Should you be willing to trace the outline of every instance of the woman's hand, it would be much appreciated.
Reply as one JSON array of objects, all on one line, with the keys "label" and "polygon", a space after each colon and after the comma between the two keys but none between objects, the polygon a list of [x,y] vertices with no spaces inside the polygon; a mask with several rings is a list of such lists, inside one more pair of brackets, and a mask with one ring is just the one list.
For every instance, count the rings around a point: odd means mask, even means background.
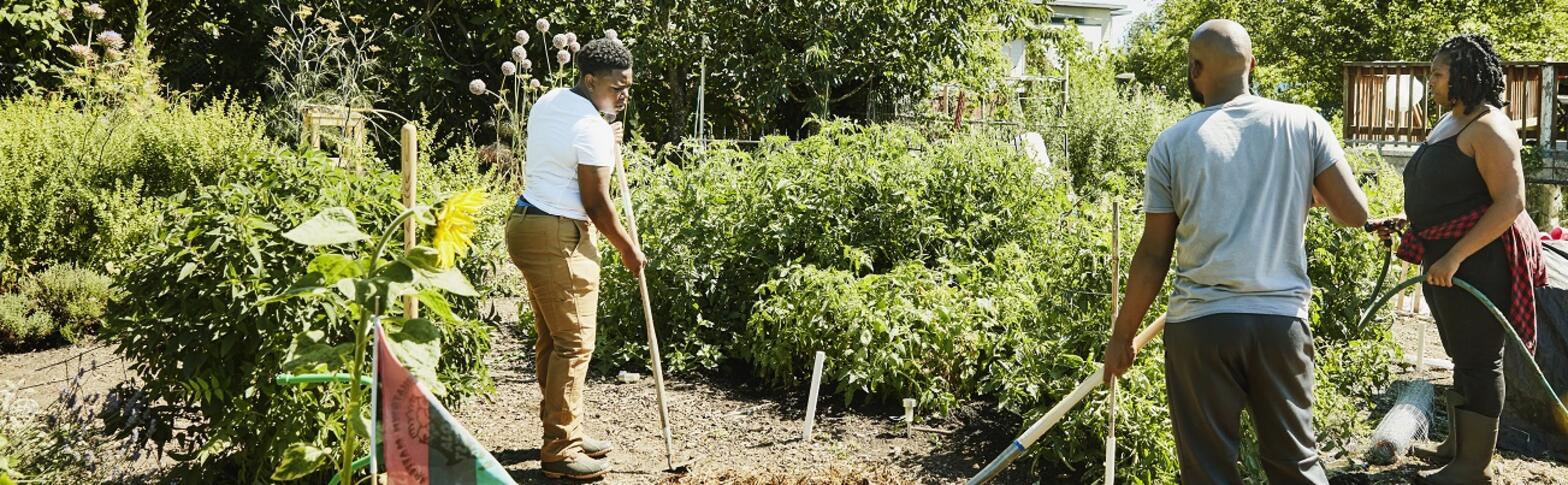
[{"label": "woman's hand", "polygon": [[1451,250],[1450,252],[1429,267],[1426,274],[1426,282],[1431,285],[1441,287],[1452,287],[1453,278],[1463,260],[1462,258],[1456,258]]}]

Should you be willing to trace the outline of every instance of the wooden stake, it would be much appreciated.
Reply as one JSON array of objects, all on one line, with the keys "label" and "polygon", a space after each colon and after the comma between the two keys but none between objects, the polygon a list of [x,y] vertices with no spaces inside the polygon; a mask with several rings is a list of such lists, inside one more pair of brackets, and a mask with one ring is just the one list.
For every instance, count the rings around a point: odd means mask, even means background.
[{"label": "wooden stake", "polygon": [[[401,131],[401,155],[402,191],[403,203],[406,209],[414,207],[417,201],[417,128],[412,122],[403,124]],[[417,226],[414,218],[410,218],[405,221],[404,227],[405,239],[405,251],[411,250],[417,244]],[[408,295],[404,297],[405,311],[405,317],[411,319],[418,319],[418,301],[414,295]]]},{"label": "wooden stake", "polygon": [[[1110,292],[1111,308],[1110,314],[1111,326],[1113,332],[1120,305],[1119,299],[1120,283],[1120,255],[1119,251],[1120,243],[1120,207],[1119,202],[1113,202],[1112,253],[1111,258],[1112,264]],[[1107,485],[1114,483],[1116,446],[1115,427],[1117,408],[1117,382],[1112,380],[1109,387],[1107,414],[1107,428],[1105,464],[1105,481]]]}]

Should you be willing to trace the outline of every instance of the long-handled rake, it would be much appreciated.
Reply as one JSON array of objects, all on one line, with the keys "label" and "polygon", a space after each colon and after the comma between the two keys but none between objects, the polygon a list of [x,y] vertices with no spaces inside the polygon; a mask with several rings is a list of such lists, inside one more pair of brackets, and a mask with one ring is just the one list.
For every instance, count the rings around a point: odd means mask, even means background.
[{"label": "long-handled rake", "polygon": [[[667,472],[684,473],[689,467],[689,463],[685,462],[678,465],[674,460],[672,430],[668,417],[662,368],[662,364],[646,278],[646,267],[637,276],[653,370],[660,421],[667,457]],[[641,247],[636,216],[632,204],[626,172],[626,165],[621,153],[619,144],[615,147],[616,171],[622,202],[627,218],[629,234],[635,244]],[[614,113],[605,113],[606,121],[613,122],[615,118]]]}]

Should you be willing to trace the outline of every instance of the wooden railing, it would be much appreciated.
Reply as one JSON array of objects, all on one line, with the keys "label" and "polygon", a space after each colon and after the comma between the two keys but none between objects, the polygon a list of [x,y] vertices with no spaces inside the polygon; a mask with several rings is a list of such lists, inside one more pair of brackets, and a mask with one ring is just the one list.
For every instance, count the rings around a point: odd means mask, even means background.
[{"label": "wooden railing", "polygon": [[[1429,62],[1354,62],[1343,65],[1344,137],[1347,143],[1418,144],[1429,134],[1440,113],[1431,98],[1428,83],[1431,71]],[[1568,63],[1526,62],[1504,62],[1506,111],[1526,144],[1540,146],[1547,152],[1560,151],[1562,142],[1568,142]]]}]

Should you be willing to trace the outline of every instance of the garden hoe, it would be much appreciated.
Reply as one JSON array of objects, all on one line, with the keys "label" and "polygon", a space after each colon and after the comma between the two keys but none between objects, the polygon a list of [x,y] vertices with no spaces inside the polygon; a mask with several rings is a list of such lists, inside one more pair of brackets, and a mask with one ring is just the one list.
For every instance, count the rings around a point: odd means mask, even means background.
[{"label": "garden hoe", "polygon": [[[662,365],[646,279],[646,267],[637,276],[653,370],[660,421],[667,457],[667,473],[685,474],[689,471],[691,460],[685,460],[677,465],[674,459],[672,433],[669,421],[662,370]],[[632,204],[624,159],[621,155],[619,142],[615,149],[616,168],[623,206],[627,217],[628,228],[633,242],[641,246],[637,223]],[[615,113],[604,113],[605,121],[613,123],[616,117]]]},{"label": "garden hoe", "polygon": [[[976,485],[988,483],[1012,462],[1018,458],[1046,432],[1057,424],[1074,406],[1080,402],[1096,387],[1103,381],[1104,369],[1103,364],[1079,383],[1077,387],[1034,423],[1005,450],[983,469],[968,481],[966,485]],[[1157,336],[1165,328],[1167,316],[1163,314],[1134,338],[1133,349],[1140,349]]]}]

